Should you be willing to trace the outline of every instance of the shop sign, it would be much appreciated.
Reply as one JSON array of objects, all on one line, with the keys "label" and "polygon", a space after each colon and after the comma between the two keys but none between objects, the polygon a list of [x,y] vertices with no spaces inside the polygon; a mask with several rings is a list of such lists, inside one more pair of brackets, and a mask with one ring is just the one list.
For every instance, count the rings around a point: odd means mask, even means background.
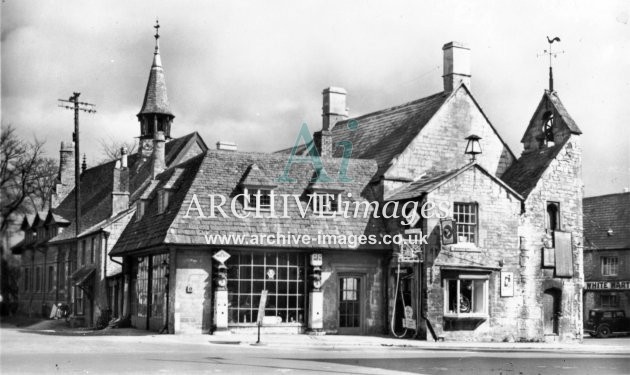
[{"label": "shop sign", "polygon": [[213,259],[214,259],[222,264],[223,264],[232,256],[224,250],[220,250],[213,255]]},{"label": "shop sign", "polygon": [[321,253],[312,253],[310,259],[310,265],[314,267],[321,267],[323,263],[323,258]]},{"label": "shop sign", "polygon": [[585,290],[626,290],[630,289],[630,281],[596,281],[592,282],[586,282]]}]

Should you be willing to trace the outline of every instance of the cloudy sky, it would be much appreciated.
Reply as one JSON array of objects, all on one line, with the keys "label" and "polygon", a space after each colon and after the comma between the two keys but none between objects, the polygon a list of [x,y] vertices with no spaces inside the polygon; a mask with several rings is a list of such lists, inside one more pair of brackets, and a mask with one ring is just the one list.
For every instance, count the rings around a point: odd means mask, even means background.
[{"label": "cloudy sky", "polygon": [[2,4],[2,125],[13,124],[23,136],[46,139],[48,155],[57,156],[60,141],[72,139],[72,112],[57,108],[57,98],[68,98],[73,91],[79,91],[83,100],[97,104],[98,114],[82,116],[82,151],[87,152],[88,164],[102,159],[99,140],[126,140],[140,135],[136,115],[141,105],[153,52],[153,25],[157,16],[161,24],[161,52],[172,110],[176,116],[172,133],[177,136],[197,130],[211,147],[219,140],[236,141],[240,150],[271,151],[292,145],[297,131],[304,121],[315,131],[321,126],[321,89],[332,85],[347,88],[351,115],[358,115],[416,99],[441,91],[442,45],[451,40],[466,42],[472,49],[472,91],[492,122],[518,156],[522,149],[519,141],[547,84],[548,59],[538,56],[547,46],[546,35],[562,37],[558,48],[565,51],[554,62],[555,86],[569,112],[583,131],[585,194],[591,195],[619,192],[630,185],[630,1],[557,1],[294,1],[57,1],[5,0]]}]

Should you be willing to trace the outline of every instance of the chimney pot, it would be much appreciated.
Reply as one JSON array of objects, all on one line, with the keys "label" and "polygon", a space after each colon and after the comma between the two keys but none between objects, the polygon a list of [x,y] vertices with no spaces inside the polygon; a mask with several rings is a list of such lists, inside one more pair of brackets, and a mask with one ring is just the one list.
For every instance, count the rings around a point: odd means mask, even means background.
[{"label": "chimney pot", "polygon": [[443,70],[444,92],[452,92],[462,81],[470,90],[471,80],[471,67],[470,50],[464,43],[452,41],[443,45]]}]

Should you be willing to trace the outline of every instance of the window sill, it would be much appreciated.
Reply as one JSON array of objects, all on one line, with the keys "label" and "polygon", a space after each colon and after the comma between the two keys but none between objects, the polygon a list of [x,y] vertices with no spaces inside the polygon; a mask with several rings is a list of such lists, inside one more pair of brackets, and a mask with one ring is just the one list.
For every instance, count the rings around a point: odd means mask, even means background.
[{"label": "window sill", "polygon": [[469,314],[463,314],[445,313],[443,317],[445,318],[443,319],[456,320],[486,320],[489,318],[488,314],[483,313]]},{"label": "window sill", "polygon": [[456,243],[458,244],[449,245],[451,251],[472,252],[482,252],[482,249],[478,247],[475,243]]}]

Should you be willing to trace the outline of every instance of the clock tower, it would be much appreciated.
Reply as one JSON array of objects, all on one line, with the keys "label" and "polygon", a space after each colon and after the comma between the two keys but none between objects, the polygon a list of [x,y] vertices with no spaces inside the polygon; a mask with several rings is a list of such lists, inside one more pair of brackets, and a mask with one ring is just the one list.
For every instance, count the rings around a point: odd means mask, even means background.
[{"label": "clock tower", "polygon": [[164,136],[167,141],[171,138],[170,133],[172,122],[175,116],[171,113],[167,94],[164,70],[162,66],[159,50],[159,24],[156,20],[155,30],[155,47],[153,60],[147,85],[141,110],[137,115],[140,125],[140,139],[139,144],[143,159],[150,158],[153,150],[153,140],[158,132],[163,132]]}]

